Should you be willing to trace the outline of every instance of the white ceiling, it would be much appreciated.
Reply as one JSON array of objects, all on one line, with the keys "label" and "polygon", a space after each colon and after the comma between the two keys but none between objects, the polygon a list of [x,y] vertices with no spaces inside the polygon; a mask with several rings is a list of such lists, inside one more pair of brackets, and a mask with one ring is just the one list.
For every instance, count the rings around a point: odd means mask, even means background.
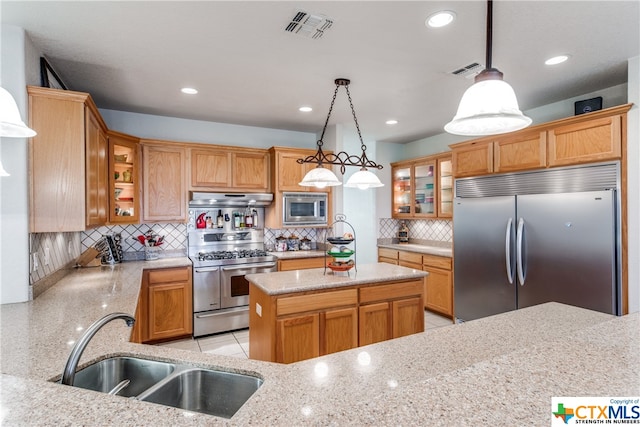
[{"label": "white ceiling", "polygon": [[[365,142],[375,140],[404,143],[443,132],[443,125],[453,117],[462,94],[473,80],[451,75],[452,71],[475,61],[484,65],[486,1],[271,1],[59,2],[1,1],[1,23],[24,27],[35,45],[44,52],[70,89],[90,92],[100,108],[299,131],[320,132],[324,123],[338,76],[351,79],[350,92]],[[504,72],[504,79],[514,87],[522,111],[626,82],[627,59],[639,55],[640,1],[494,1],[493,66]],[[311,39],[283,31],[298,9],[327,16],[335,22],[322,38]],[[426,28],[423,20],[434,11],[450,9],[458,15],[452,25],[439,29]],[[340,90],[330,123],[353,123],[344,89]],[[572,55],[568,62],[554,67],[544,66],[544,59],[563,53]],[[199,89],[199,95],[189,97],[178,90],[186,85]],[[314,112],[303,114],[297,110],[300,105],[313,106]],[[394,127],[384,124],[391,117],[399,121]]]}]

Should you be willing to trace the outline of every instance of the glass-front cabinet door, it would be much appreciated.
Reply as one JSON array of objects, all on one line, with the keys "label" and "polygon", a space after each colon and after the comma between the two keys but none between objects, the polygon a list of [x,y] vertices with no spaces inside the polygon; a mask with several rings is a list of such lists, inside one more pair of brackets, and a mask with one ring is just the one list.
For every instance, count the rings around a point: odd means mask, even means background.
[{"label": "glass-front cabinet door", "polygon": [[412,216],[412,206],[413,198],[412,194],[411,166],[392,167],[393,186],[393,205],[392,216],[400,218]]},{"label": "glass-front cabinet door", "polygon": [[436,217],[435,193],[436,179],[435,175],[436,165],[436,161],[429,161],[431,162],[417,163],[413,166],[414,176],[414,203],[413,208],[415,217]]},{"label": "glass-front cabinet door", "polygon": [[453,192],[452,160],[450,155],[448,156],[438,159],[438,181],[437,185],[438,193],[438,217],[443,218],[452,218]]},{"label": "glass-front cabinet door", "polygon": [[139,221],[138,174],[138,140],[127,135],[111,132],[109,132],[109,138],[110,160],[109,158],[110,170],[109,181],[111,185],[109,223],[136,223]]}]

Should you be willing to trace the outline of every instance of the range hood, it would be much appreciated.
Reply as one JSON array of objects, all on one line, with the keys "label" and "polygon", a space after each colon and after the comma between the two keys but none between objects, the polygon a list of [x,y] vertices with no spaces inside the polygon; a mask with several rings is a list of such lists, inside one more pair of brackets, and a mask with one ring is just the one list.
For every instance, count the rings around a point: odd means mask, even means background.
[{"label": "range hood", "polygon": [[223,193],[201,192],[190,192],[190,196],[189,207],[197,208],[200,207],[222,207],[255,206],[262,207],[270,205],[273,200],[273,194],[269,193]]}]

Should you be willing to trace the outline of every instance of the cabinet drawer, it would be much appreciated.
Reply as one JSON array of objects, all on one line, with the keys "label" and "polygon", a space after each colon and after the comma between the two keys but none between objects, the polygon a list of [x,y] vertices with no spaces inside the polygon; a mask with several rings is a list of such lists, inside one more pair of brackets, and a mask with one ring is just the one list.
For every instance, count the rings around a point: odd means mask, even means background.
[{"label": "cabinet drawer", "polygon": [[190,270],[187,266],[183,268],[157,269],[151,270],[148,272],[149,276],[148,275],[149,284],[165,283],[172,282],[184,282],[189,280],[190,276]]},{"label": "cabinet drawer", "polygon": [[385,248],[378,248],[378,256],[380,257],[393,259],[397,260],[398,258],[398,251],[393,249]]},{"label": "cabinet drawer", "polygon": [[399,260],[401,261],[405,261],[411,263],[422,264],[423,260],[422,258],[422,254],[413,252],[409,252],[399,251],[398,256],[399,254]]},{"label": "cabinet drawer", "polygon": [[440,268],[444,269],[451,270],[452,266],[452,259],[447,257],[436,256],[430,255],[423,255],[423,265],[426,266]]},{"label": "cabinet drawer", "polygon": [[372,286],[360,288],[360,304],[365,303],[400,298],[410,296],[419,295],[423,293],[424,283],[422,279],[417,281],[400,282],[384,285]]},{"label": "cabinet drawer", "polygon": [[278,299],[276,304],[276,315],[279,316],[310,311],[328,309],[348,305],[353,305],[357,304],[357,289],[348,289],[346,290],[288,297]]},{"label": "cabinet drawer", "polygon": [[319,268],[324,267],[325,257],[315,257],[313,258],[306,258],[286,260],[278,260],[278,271],[288,271],[293,270],[306,269]]}]

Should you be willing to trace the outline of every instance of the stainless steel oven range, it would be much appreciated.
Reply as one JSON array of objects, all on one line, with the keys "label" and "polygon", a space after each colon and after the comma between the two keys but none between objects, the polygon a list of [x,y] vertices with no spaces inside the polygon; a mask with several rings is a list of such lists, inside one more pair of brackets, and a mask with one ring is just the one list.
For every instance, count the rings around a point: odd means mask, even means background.
[{"label": "stainless steel oven range", "polygon": [[[246,195],[246,201],[234,195],[231,201],[225,199],[225,195],[206,193],[209,200],[216,200],[207,204],[191,201],[189,207],[188,242],[188,254],[193,264],[193,300],[194,312],[193,333],[195,337],[249,327],[249,285],[244,276],[248,274],[277,271],[276,257],[267,253],[264,248],[264,231],[259,220],[264,217],[264,210],[252,195]],[[222,214],[222,227],[216,222],[213,228],[198,228],[197,219],[202,217],[203,212],[207,216],[216,217]],[[257,219],[257,226],[249,226],[243,221],[240,227],[234,217],[241,212],[245,212],[247,207],[254,220]]]}]

